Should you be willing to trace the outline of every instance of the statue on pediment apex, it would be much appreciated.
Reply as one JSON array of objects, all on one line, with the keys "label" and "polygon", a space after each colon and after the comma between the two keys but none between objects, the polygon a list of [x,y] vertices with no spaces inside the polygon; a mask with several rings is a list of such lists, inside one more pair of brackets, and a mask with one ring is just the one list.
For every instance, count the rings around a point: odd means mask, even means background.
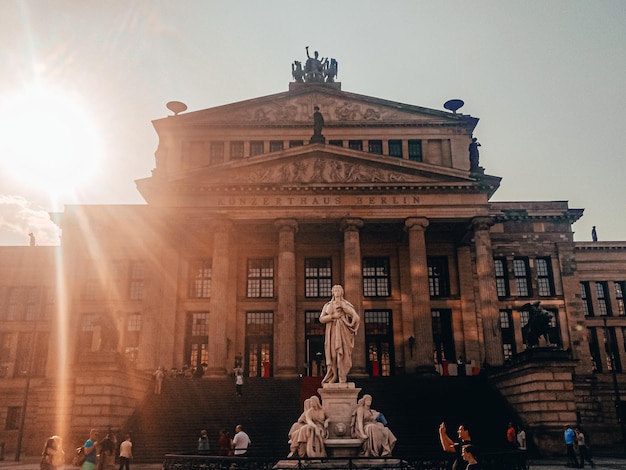
[{"label": "statue on pediment apex", "polygon": [[309,46],[305,47],[307,58],[303,68],[301,61],[294,61],[292,64],[292,75],[295,81],[300,83],[304,82],[309,83],[334,83],[335,78],[338,74],[338,63],[336,59],[332,58],[320,58],[318,51],[315,51],[312,57],[309,52]]}]

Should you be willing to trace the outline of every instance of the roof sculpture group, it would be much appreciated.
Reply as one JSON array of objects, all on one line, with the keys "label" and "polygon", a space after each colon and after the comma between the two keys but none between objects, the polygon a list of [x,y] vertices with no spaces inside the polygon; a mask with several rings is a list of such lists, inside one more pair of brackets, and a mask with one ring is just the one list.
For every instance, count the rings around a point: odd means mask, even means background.
[{"label": "roof sculpture group", "polygon": [[314,50],[314,57],[309,56],[309,46],[305,46],[307,58],[303,69],[301,61],[294,61],[292,64],[292,76],[296,82],[317,83],[332,83],[338,74],[338,62],[333,58],[319,58],[319,52]]}]

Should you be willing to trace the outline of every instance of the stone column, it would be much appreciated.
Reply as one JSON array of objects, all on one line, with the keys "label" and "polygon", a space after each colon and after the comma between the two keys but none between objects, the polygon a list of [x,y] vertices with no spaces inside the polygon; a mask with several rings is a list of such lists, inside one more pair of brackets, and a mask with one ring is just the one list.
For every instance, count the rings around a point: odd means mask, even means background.
[{"label": "stone column", "polygon": [[352,303],[357,311],[361,319],[361,323],[355,339],[355,344],[352,357],[353,363],[349,376],[363,377],[367,375],[365,356],[365,330],[363,304],[362,261],[361,257],[359,229],[363,227],[364,223],[362,219],[356,218],[347,218],[342,220],[340,227],[344,234],[344,281],[343,286],[345,299]]},{"label": "stone column", "polygon": [[474,240],[476,256],[476,272],[478,284],[477,314],[481,316],[483,324],[485,359],[488,364],[494,366],[502,365],[504,361],[501,332],[499,321],[498,299],[495,283],[495,276],[491,243],[489,229],[493,222],[491,218],[485,217],[477,217],[472,220],[472,226],[474,233]]},{"label": "stone column", "polygon": [[405,219],[405,224],[409,237],[409,250],[411,295],[413,315],[413,334],[415,341],[414,361],[417,373],[434,371],[433,354],[434,349],[432,331],[432,322],[430,298],[428,279],[428,272],[425,237],[425,231],[430,222],[426,218],[415,217]]},{"label": "stone column", "polygon": [[234,286],[230,287],[230,241],[232,224],[230,220],[223,219],[215,221],[213,228],[212,284],[211,289],[209,320],[208,359],[207,376],[214,377],[225,376],[229,369],[227,363],[230,346],[227,337],[227,324],[229,315],[234,315],[229,298],[234,298]]},{"label": "stone column", "polygon": [[295,234],[298,228],[297,220],[287,219],[280,219],[275,222],[275,226],[278,230],[279,240],[278,255],[277,296],[278,302],[274,325],[274,342],[275,346],[274,353],[275,362],[273,374],[277,377],[295,377],[297,373],[296,348],[296,272],[295,249]]}]

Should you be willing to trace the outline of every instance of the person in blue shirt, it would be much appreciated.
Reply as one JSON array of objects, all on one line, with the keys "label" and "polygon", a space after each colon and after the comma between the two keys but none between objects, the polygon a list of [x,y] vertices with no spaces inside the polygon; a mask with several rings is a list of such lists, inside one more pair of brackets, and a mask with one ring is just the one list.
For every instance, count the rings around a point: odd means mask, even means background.
[{"label": "person in blue shirt", "polygon": [[570,425],[566,424],[564,427],[564,438],[566,446],[567,452],[567,467],[574,467],[578,469],[579,465],[574,448],[574,444],[576,440],[576,436],[574,431]]},{"label": "person in blue shirt", "polygon": [[99,431],[96,429],[91,429],[90,433],[89,438],[84,445],[86,458],[84,462],[81,467],[81,470],[92,470],[96,467],[97,461],[97,450]]}]

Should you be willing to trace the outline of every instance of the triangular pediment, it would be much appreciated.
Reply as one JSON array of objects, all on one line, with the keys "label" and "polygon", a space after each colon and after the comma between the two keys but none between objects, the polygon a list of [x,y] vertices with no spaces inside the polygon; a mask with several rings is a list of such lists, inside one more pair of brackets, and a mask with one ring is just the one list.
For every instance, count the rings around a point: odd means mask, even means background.
[{"label": "triangular pediment", "polygon": [[169,183],[182,187],[195,187],[202,186],[211,187],[235,185],[332,186],[344,187],[348,185],[406,185],[429,186],[435,185],[470,186],[476,183],[466,172],[422,163],[390,158],[338,147],[315,144],[291,149],[273,154],[190,171]]},{"label": "triangular pediment", "polygon": [[[170,117],[178,120],[180,125],[192,126],[213,125],[228,126],[237,125],[273,126],[287,124],[292,125],[296,124],[310,125],[314,107],[318,106],[325,120],[325,126],[357,124],[364,125],[381,125],[400,124],[469,126],[474,127],[478,120],[467,115],[451,113],[342,91],[324,85],[304,84],[294,90],[199,111],[190,112]],[[155,125],[158,129],[159,123],[166,120],[156,120]]]}]

